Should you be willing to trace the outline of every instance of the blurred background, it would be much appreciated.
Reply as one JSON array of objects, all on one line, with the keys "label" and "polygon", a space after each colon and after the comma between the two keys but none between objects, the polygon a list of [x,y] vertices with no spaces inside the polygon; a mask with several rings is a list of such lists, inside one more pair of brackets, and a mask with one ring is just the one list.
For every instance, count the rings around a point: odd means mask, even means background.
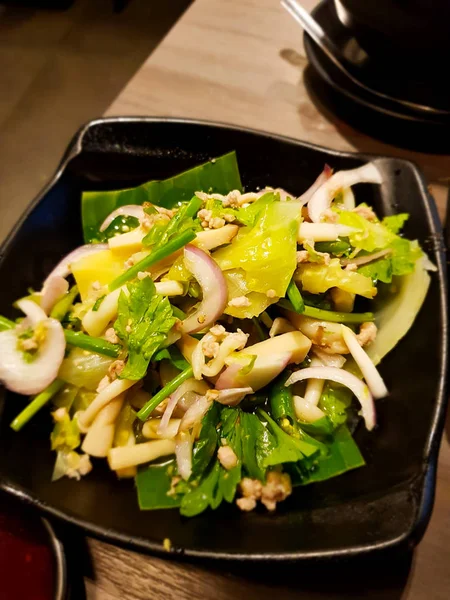
[{"label": "blurred background", "polygon": [[0,240],[8,233],[20,213],[51,177],[70,139],[80,125],[90,119],[102,114],[187,8],[192,0],[131,0],[14,0],[0,4],[0,204],[2,208],[2,218],[0,224]]}]

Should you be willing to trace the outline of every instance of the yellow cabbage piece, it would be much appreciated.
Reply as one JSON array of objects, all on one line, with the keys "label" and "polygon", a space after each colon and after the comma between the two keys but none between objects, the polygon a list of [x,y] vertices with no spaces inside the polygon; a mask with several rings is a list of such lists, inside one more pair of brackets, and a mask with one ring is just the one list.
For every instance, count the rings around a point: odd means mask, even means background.
[{"label": "yellow cabbage piece", "polygon": [[374,287],[370,278],[353,271],[349,271],[342,268],[339,259],[332,259],[328,265],[322,264],[313,264],[309,263],[300,265],[296,271],[295,280],[301,282],[302,290],[315,294],[319,294],[325,292],[332,287],[336,287],[350,293],[358,294],[367,298],[373,298],[377,292],[376,287]]},{"label": "yellow cabbage piece", "polygon": [[278,297],[284,296],[296,267],[297,232],[301,214],[301,203],[287,201],[277,202],[264,206],[254,227],[243,227],[229,245],[220,249],[213,254],[214,259],[222,270],[240,269],[244,270],[248,291],[264,294],[270,290]]}]

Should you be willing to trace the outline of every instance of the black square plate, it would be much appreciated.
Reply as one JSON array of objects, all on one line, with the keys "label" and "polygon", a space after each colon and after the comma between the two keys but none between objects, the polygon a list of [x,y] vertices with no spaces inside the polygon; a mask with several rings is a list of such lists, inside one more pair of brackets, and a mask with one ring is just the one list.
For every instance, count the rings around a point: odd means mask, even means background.
[{"label": "black square plate", "polygon": [[[373,205],[380,214],[407,211],[411,215],[405,235],[420,240],[437,266],[426,301],[412,330],[380,366],[391,395],[378,403],[379,428],[370,434],[360,426],[355,436],[368,466],[326,482],[297,489],[275,515],[262,511],[242,515],[237,508],[228,506],[192,519],[181,518],[176,510],[139,512],[132,481],[118,481],[102,462],[96,463],[92,474],[78,482],[66,479],[50,483],[55,455],[49,449],[50,416],[44,409],[19,435],[9,428],[9,423],[24,404],[23,398],[3,392],[0,402],[0,487],[51,514],[83,527],[87,532],[115,542],[162,554],[164,538],[169,538],[174,550],[190,556],[228,559],[285,560],[348,556],[417,543],[424,531],[432,511],[437,457],[444,417],[447,340],[446,281],[442,233],[436,210],[420,171],[410,162],[388,157],[383,160],[386,183],[381,186],[365,186],[357,191],[358,197]],[[267,185],[280,186],[298,195],[305,190],[327,162],[336,170],[357,167],[374,157],[328,150],[290,139],[233,127],[184,120],[144,118],[121,118],[93,121],[75,136],[55,177],[25,213],[1,250],[0,277],[1,284],[0,313],[12,316],[11,304],[30,286],[37,288],[59,258],[81,243],[80,200],[81,190],[126,188],[152,179],[165,178],[232,150],[236,150],[244,185],[249,189]]]}]

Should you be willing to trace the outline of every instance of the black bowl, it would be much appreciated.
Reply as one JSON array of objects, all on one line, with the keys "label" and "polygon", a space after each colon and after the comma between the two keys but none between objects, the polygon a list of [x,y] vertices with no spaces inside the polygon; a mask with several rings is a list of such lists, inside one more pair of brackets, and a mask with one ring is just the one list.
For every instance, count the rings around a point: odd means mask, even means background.
[{"label": "black bowl", "polygon": [[[50,417],[44,409],[17,435],[8,426],[26,400],[5,392],[0,401],[0,487],[50,514],[83,527],[87,532],[112,541],[163,555],[162,541],[169,537],[174,551],[193,557],[232,559],[280,560],[342,557],[413,545],[421,538],[432,512],[436,465],[445,409],[445,373],[447,348],[446,280],[440,221],[420,171],[410,162],[389,157],[383,161],[387,180],[383,187],[365,186],[356,193],[383,214],[405,210],[411,214],[405,234],[421,241],[440,270],[433,275],[429,293],[412,331],[384,361],[380,368],[392,395],[378,403],[379,428],[371,434],[360,427],[355,435],[368,466],[329,481],[297,489],[274,516],[263,511],[242,515],[235,507],[226,507],[192,519],[181,518],[177,511],[139,512],[133,482],[118,481],[103,462],[96,463],[93,472],[79,482],[66,479],[50,483],[54,457],[49,448]],[[328,150],[286,138],[221,125],[172,119],[121,118],[93,121],[75,136],[55,177],[25,213],[1,250],[0,279],[3,283],[0,304],[0,313],[12,316],[11,303],[30,286],[39,287],[42,280],[59,258],[81,243],[80,196],[82,190],[132,186],[151,179],[164,178],[229,151],[236,149],[244,184],[250,189],[265,185],[280,186],[299,194],[310,185],[326,162],[336,169],[355,168],[373,157]]]}]

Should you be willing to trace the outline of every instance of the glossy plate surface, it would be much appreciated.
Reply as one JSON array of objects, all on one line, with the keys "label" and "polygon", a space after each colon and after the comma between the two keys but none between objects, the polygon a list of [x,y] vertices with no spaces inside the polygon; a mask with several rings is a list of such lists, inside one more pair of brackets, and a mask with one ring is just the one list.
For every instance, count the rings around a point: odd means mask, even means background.
[{"label": "glossy plate surface", "polygon": [[[406,236],[419,239],[439,269],[433,276],[429,294],[412,331],[383,362],[380,368],[392,395],[378,403],[379,429],[370,434],[360,426],[355,435],[368,466],[327,482],[297,489],[275,515],[260,510],[246,515],[229,506],[192,519],[181,518],[177,511],[139,512],[132,481],[118,481],[103,462],[96,462],[92,474],[78,482],[66,479],[51,484],[54,455],[49,448],[50,416],[45,409],[17,435],[8,424],[25,403],[23,398],[3,391],[0,400],[0,487],[53,515],[78,525],[107,540],[163,554],[162,540],[169,537],[174,551],[205,558],[278,560],[320,558],[354,555],[418,542],[431,515],[435,482],[435,469],[445,409],[445,373],[447,344],[446,286],[442,234],[437,213],[419,169],[405,160],[386,158],[383,164],[386,182],[382,187],[362,186],[356,191],[357,200],[371,203],[379,214],[406,211],[412,214],[406,228]],[[328,150],[289,139],[236,128],[200,122],[149,118],[96,120],[81,130],[71,144],[57,174],[21,219],[1,250],[0,279],[2,286],[0,313],[13,316],[11,305],[29,287],[39,288],[43,279],[62,256],[81,243],[80,196],[82,190],[128,187],[152,179],[165,178],[231,150],[236,150],[244,185],[249,189],[269,185],[300,194],[311,184],[326,162],[336,170],[357,167],[372,157]]]}]

